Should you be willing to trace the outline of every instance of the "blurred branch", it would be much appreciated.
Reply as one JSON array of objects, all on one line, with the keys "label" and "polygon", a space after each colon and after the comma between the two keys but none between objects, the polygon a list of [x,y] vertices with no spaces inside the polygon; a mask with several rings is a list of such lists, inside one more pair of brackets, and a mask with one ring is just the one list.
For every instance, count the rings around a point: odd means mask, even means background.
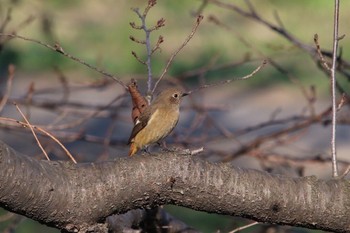
[{"label": "blurred branch", "polygon": [[[243,45],[252,50],[265,59],[269,61],[267,62],[279,72],[284,75],[294,84],[299,88],[302,94],[306,100],[308,104],[308,105],[311,115],[315,115],[315,110],[313,105],[315,101],[315,92],[313,87],[310,88],[311,92],[309,93],[307,89],[303,86],[299,79],[286,69],[281,66],[275,59],[268,57],[259,49],[253,44],[251,43],[245,38],[236,31],[230,26],[221,22],[218,18],[213,15],[212,14],[209,18],[210,21],[219,26],[229,31],[234,33],[235,35]],[[249,8],[252,8],[251,4]],[[281,21],[279,25],[282,25]]]},{"label": "blurred branch", "polygon": [[216,86],[227,84],[233,82],[231,81],[243,80],[248,79],[252,77],[264,67],[267,63],[267,62],[265,59],[258,67],[249,74],[242,77],[232,79],[228,80],[225,80],[217,83],[211,84],[207,84],[199,87],[195,89],[188,92],[188,94],[192,94],[192,93],[200,90],[203,89]]},{"label": "blurred branch", "polygon": [[294,44],[298,47],[309,52],[310,53],[315,54],[315,50],[312,46],[304,44],[298,39],[288,32],[281,24],[281,22],[279,26],[275,25],[274,25],[261,17],[257,12],[251,3],[247,0],[246,1],[246,3],[249,9],[249,11],[245,11],[241,8],[231,3],[226,3],[219,0],[208,0],[208,2],[223,8],[231,10],[243,16],[254,20],[262,24],[281,35]]},{"label": "blurred branch", "polygon": [[10,21],[11,19],[11,15],[12,9],[13,8],[9,7],[6,13],[6,15],[4,20],[1,24],[0,27],[0,33],[3,33],[4,32],[6,27]]},{"label": "blurred branch", "polygon": [[172,63],[172,62],[177,55],[187,44],[192,38],[194,35],[203,18],[202,14],[201,16],[200,14],[197,18],[196,22],[191,32],[179,48],[172,54],[167,63],[162,73],[156,82],[152,90],[152,93],[154,93],[160,81],[162,80],[166,73],[167,73],[168,69]]},{"label": "blurred branch", "polygon": [[15,72],[15,66],[11,64],[8,67],[8,74],[6,86],[5,92],[2,96],[0,103],[0,112],[1,112],[7,103],[11,92],[13,80]]},{"label": "blurred branch", "polygon": [[162,18],[158,20],[156,25],[150,28],[147,27],[146,22],[146,18],[150,9],[156,5],[157,1],[155,0],[148,0],[148,3],[144,10],[145,11],[141,14],[138,8],[132,8],[132,9],[138,16],[141,21],[141,25],[139,26],[138,26],[133,22],[130,23],[131,27],[137,30],[143,30],[145,33],[145,40],[141,41],[130,35],[130,39],[135,42],[141,44],[145,44],[147,53],[147,57],[146,61],[141,60],[136,53],[137,52],[132,51],[132,55],[142,64],[146,65],[148,73],[148,78],[147,82],[148,92],[150,95],[152,88],[152,72],[151,57],[154,52],[158,49],[159,49],[160,44],[164,41],[162,36],[159,37],[157,42],[154,48],[152,50],[151,45],[150,36],[152,31],[157,30],[165,25],[165,20]]},{"label": "blurred branch", "polygon": [[[243,16],[251,19],[267,27],[273,31],[277,33],[286,39],[299,48],[307,52],[315,61],[319,61],[317,54],[317,49],[310,45],[304,43],[293,35],[285,28],[280,19],[277,20],[278,24],[279,25],[275,25],[269,22],[260,16],[252,4],[247,0],[246,1],[249,10],[246,11],[236,5],[232,3],[226,3],[220,0],[207,0],[208,2],[225,9],[231,10]],[[350,75],[345,69],[350,68],[350,62],[346,60],[344,60],[340,55],[337,59],[340,65],[335,68],[350,80]],[[321,52],[324,56],[328,57],[332,57],[332,52],[323,50]]]},{"label": "blurred branch", "polygon": [[15,216],[15,214],[10,212],[5,212],[4,214],[0,215],[0,222],[4,222],[9,220],[10,219]]},{"label": "blurred branch", "polygon": [[191,69],[193,70],[186,71],[175,76],[178,79],[184,80],[192,77],[199,76],[203,75],[209,72],[212,72],[238,67],[249,62],[261,61],[261,59],[251,59],[247,57],[245,57],[241,59],[242,60],[227,63],[225,64],[221,64],[213,65],[215,64],[210,65],[206,64],[200,68],[196,69]]},{"label": "blurred branch", "polygon": [[259,224],[259,222],[252,222],[252,223],[239,227],[229,232],[230,233],[235,233],[248,228],[253,226]]},{"label": "blurred branch", "polygon": [[325,110],[319,114],[308,118],[304,121],[300,122],[298,122],[293,125],[263,136],[260,136],[248,143],[243,145],[239,149],[223,159],[223,161],[230,161],[235,158],[239,155],[244,154],[259,147],[261,144],[272,139],[275,139],[283,135],[297,131],[301,129],[309,127],[311,125],[316,122],[320,122],[331,113],[331,107]]},{"label": "blurred branch", "polygon": [[53,46],[44,43],[38,40],[29,38],[14,34],[8,34],[0,33],[0,36],[14,38],[22,39],[23,40],[32,42],[40,45],[50,49],[59,53],[66,57],[79,63],[101,74],[114,80],[126,89],[127,89],[127,86],[119,79],[115,76],[111,74],[107,73],[107,72],[92,65],[84,61],[83,60],[71,55],[63,50],[63,48],[57,43]]},{"label": "blurred branch", "polygon": [[[72,155],[60,141],[53,135],[46,130],[40,127],[34,125],[30,125],[29,122],[22,122],[14,119],[2,117],[0,117],[0,121],[11,122],[19,124],[24,127],[27,128],[27,127],[31,129],[32,133],[35,129],[36,130],[45,135],[49,137],[59,145],[67,155],[75,164],[77,163],[73,156]],[[33,135],[36,135],[34,132]],[[47,156],[48,160],[50,159]],[[37,137],[36,140],[38,141]],[[42,146],[41,149],[43,150]],[[23,114],[22,116],[24,116]]]},{"label": "blurred branch", "polygon": [[32,133],[39,147],[45,156],[48,161],[50,161],[50,159],[48,155],[43,147],[40,142],[34,130],[34,128],[30,123],[27,118],[23,113],[19,107],[15,102],[14,104],[18,111],[20,113],[24,120],[26,124]]},{"label": "blurred branch", "polygon": [[321,62],[321,63],[326,71],[329,72],[331,71],[331,67],[330,69],[329,65],[325,59],[322,53],[321,48],[319,43],[318,34],[315,34],[314,36],[314,40],[316,47],[317,53]]}]

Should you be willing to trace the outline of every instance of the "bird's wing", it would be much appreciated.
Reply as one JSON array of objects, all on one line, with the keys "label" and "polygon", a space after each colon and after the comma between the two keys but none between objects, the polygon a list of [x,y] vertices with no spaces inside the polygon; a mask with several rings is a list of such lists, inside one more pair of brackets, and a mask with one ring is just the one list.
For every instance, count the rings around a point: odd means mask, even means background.
[{"label": "bird's wing", "polygon": [[150,113],[152,108],[152,106],[150,106],[146,108],[142,114],[141,114],[132,130],[131,134],[128,141],[128,144],[130,144],[135,136],[144,128],[145,128],[148,122],[151,115]]}]

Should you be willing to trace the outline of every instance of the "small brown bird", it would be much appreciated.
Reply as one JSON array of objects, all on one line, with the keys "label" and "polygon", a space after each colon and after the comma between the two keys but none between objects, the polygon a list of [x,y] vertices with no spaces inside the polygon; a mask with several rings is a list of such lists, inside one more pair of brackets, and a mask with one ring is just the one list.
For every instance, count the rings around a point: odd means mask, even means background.
[{"label": "small brown bird", "polygon": [[177,123],[179,119],[179,112],[180,104],[182,97],[188,95],[177,88],[170,88],[161,92],[151,104],[142,112],[140,116],[136,122],[129,139],[128,144],[130,144],[129,156],[133,156],[139,150],[153,143],[159,142],[172,132]]}]

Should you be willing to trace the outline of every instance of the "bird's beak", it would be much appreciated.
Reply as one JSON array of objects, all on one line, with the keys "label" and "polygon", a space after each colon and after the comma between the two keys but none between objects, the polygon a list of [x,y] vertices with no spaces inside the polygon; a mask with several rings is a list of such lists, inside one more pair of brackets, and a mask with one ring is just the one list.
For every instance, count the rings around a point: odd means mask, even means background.
[{"label": "bird's beak", "polygon": [[182,93],[181,97],[183,97],[189,95],[189,93]]}]

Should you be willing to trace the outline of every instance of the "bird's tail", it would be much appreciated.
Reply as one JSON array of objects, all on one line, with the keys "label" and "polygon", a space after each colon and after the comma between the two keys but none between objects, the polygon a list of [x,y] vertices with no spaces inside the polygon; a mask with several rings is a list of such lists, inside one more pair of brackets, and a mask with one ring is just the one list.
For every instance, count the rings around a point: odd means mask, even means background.
[{"label": "bird's tail", "polygon": [[134,155],[136,152],[137,154],[138,149],[136,145],[134,144],[136,143],[131,142],[129,151],[129,155],[130,157]]}]

